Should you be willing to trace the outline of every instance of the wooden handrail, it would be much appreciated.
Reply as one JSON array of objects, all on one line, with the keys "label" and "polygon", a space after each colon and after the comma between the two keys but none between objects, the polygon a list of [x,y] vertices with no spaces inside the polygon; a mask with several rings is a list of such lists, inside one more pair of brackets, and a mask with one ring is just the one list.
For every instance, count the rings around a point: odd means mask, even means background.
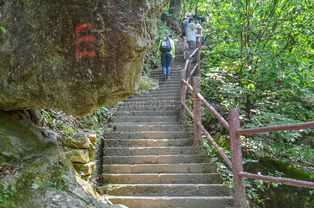
[{"label": "wooden handrail", "polygon": [[214,107],[210,105],[208,101],[200,94],[197,94],[197,95],[206,107],[216,118],[227,130],[229,130],[229,126],[228,122],[224,119]]},{"label": "wooden handrail", "polygon": [[205,128],[201,123],[198,123],[198,124],[203,132],[207,138],[208,141],[212,144],[219,154],[229,167],[231,169],[232,169],[232,165],[231,161],[228,157],[224,152],[222,148],[218,145],[208,132]]},{"label": "wooden handrail", "polygon": [[195,72],[199,65],[199,63],[197,63],[191,71],[187,78],[187,81],[189,84],[190,80]]},{"label": "wooden handrail", "polygon": [[240,172],[239,174],[243,177],[260,180],[266,181],[279,183],[294,186],[308,188],[314,189],[314,183],[312,182],[299,180],[287,178],[274,177],[270,176],[266,176],[258,174],[254,174],[245,172]]},{"label": "wooden handrail", "polygon": [[182,79],[181,82],[185,85],[186,85],[189,90],[192,91],[193,91],[193,88],[186,80]]},{"label": "wooden handrail", "polygon": [[196,54],[199,49],[197,47],[191,54],[189,57],[189,59],[190,61],[195,54]]},{"label": "wooden handrail", "polygon": [[189,114],[191,117],[192,118],[194,118],[193,114],[190,110],[185,103],[181,103],[182,105]]},{"label": "wooden handrail", "polygon": [[190,60],[188,59],[185,64],[184,70],[187,70]]},{"label": "wooden handrail", "polygon": [[272,126],[266,127],[253,128],[243,129],[237,129],[237,134],[241,135],[250,134],[262,133],[269,132],[274,132],[292,130],[298,130],[303,129],[314,128],[314,122],[305,122],[303,123],[289,124]]}]

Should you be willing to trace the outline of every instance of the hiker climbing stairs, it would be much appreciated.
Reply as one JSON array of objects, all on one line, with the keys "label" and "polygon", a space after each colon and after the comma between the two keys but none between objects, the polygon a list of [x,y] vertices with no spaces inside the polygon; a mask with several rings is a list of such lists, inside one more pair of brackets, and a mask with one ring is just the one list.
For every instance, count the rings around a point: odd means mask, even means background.
[{"label": "hiker climbing stairs", "polygon": [[233,200],[226,186],[222,182],[214,166],[210,162],[205,150],[197,146],[193,146],[192,128],[183,124],[179,121],[180,101],[180,71],[183,65],[182,48],[177,48],[177,55],[172,67],[171,80],[162,81],[161,69],[154,70],[149,76],[159,80],[160,88],[149,93],[131,97],[121,104],[111,124],[116,131],[106,133],[103,162],[102,186],[97,189],[108,195],[108,199],[114,203],[126,205],[130,208],[210,208],[231,207]]}]

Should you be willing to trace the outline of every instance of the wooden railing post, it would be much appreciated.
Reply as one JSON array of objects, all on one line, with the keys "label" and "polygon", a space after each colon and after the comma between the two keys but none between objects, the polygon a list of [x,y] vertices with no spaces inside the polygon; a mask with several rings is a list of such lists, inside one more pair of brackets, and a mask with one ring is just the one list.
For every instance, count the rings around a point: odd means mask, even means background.
[{"label": "wooden railing post", "polygon": [[[188,78],[189,77],[192,70],[192,64],[191,63],[193,62],[189,61],[188,64],[186,72],[186,78]],[[190,84],[192,80],[192,76],[194,75],[192,75],[189,80],[189,82]]]},{"label": "wooden railing post", "polygon": [[199,64],[196,70],[195,75],[198,76],[199,76],[200,72],[200,67],[201,55],[202,47],[202,43],[201,38],[203,37],[199,37],[199,39],[197,41],[197,47],[199,50],[197,51],[196,58],[196,63],[200,63]]},{"label": "wooden railing post", "polygon": [[201,101],[197,94],[200,93],[200,78],[198,77],[193,77],[193,106],[194,114],[193,112],[194,122],[194,144],[199,144],[201,140],[201,127],[197,124],[200,123],[201,123]]},{"label": "wooden railing post", "polygon": [[241,146],[240,142],[239,135],[236,134],[236,130],[240,128],[239,109],[235,108],[230,110],[229,119],[229,134],[231,146],[231,158],[233,175],[234,189],[234,207],[237,208],[246,208],[248,207],[246,199],[245,189],[243,181],[243,177],[242,177],[238,174],[243,171],[242,156]]},{"label": "wooden railing post", "polygon": [[[180,107],[180,119],[183,121],[185,113],[185,109],[182,104],[183,103],[185,103],[186,97],[186,92],[187,88],[185,84],[184,85],[182,81],[181,83],[180,94],[181,109]],[[181,72],[181,80],[186,80],[186,69],[183,69]]]},{"label": "wooden railing post", "polygon": [[188,51],[188,43],[185,36],[184,38],[183,36],[183,52],[184,60],[187,60],[188,58],[188,54],[189,56]]}]

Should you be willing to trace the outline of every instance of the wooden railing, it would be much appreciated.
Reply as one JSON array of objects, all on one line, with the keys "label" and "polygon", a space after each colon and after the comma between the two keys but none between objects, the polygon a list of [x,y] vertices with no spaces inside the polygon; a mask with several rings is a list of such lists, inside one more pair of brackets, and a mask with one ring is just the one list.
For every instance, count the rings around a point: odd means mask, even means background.
[{"label": "wooden railing", "polygon": [[[240,135],[253,134],[267,132],[272,132],[292,130],[297,130],[310,128],[314,128],[314,121],[310,122],[273,126],[256,128],[242,129],[240,127],[239,108],[232,108],[229,113],[229,118],[227,122],[221,115],[200,93],[200,80],[199,76],[194,76],[194,74],[198,74],[200,69],[200,59],[202,47],[200,42],[198,42],[197,47],[186,60],[185,66],[181,73],[181,87],[180,91],[181,109],[180,115],[183,120],[187,112],[193,120],[194,126],[194,144],[199,144],[201,141],[201,135],[204,134],[207,139],[216,150],[223,160],[232,171],[233,172],[234,194],[234,207],[239,208],[248,207],[243,180],[244,178],[248,178],[272,182],[280,183],[293,186],[309,188],[314,189],[314,183],[306,181],[285,178],[266,176],[259,174],[248,173],[243,171],[243,165],[241,145],[239,137]],[[231,159],[225,154],[223,149],[218,145],[201,123],[201,104],[203,104],[229,133],[230,145]],[[186,104],[187,89],[192,92],[193,100],[193,113]],[[192,59],[196,54],[196,64],[192,70]],[[190,84],[192,80],[192,85]]]}]

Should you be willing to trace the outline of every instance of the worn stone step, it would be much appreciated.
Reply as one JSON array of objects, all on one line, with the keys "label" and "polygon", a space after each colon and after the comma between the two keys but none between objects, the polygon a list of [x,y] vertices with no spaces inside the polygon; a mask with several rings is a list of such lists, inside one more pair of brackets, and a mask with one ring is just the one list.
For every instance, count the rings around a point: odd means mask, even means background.
[{"label": "worn stone step", "polygon": [[142,155],[169,155],[190,154],[198,154],[205,153],[205,150],[194,146],[182,147],[174,147],[168,146],[170,147],[110,147],[104,148],[104,155],[112,155],[110,156],[117,155],[122,155],[126,156],[131,155],[129,156]]},{"label": "worn stone step", "polygon": [[145,93],[133,96],[134,97],[130,97],[126,100],[132,99],[130,100],[135,99],[144,99],[142,98],[149,99],[154,98],[158,99],[159,98],[166,99],[170,98],[171,99],[173,98],[178,99],[180,96],[180,92],[176,91],[171,93],[172,92],[163,94],[159,93],[161,92],[155,91],[151,91],[149,94]]},{"label": "worn stone step", "polygon": [[105,133],[107,139],[175,139],[188,138],[192,138],[192,132],[184,131],[142,131],[140,132],[109,132]]},{"label": "worn stone step", "polygon": [[109,184],[102,187],[105,194],[113,195],[126,196],[144,196],[142,195],[149,196],[224,196],[229,195],[228,189],[227,189],[226,185],[220,184]]},{"label": "worn stone step", "polygon": [[158,73],[159,74],[153,74],[148,76],[153,79],[158,80],[160,86],[160,84],[166,84],[174,82],[180,82],[181,78],[181,73],[179,74],[180,73],[174,74],[175,73],[170,74],[170,80],[166,79],[168,80],[164,80],[164,79],[163,75]]},{"label": "worn stone step", "polygon": [[133,123],[135,126],[138,125],[157,125],[155,126],[164,125],[177,125],[181,124],[179,125],[183,124],[179,121],[174,121],[176,122],[135,122],[137,123],[129,122],[122,122],[116,123],[112,122],[111,124],[118,125],[129,125]]},{"label": "worn stone step", "polygon": [[166,80],[164,81],[162,77],[156,77],[158,78],[154,78],[158,81],[159,81],[159,86],[164,85],[168,85],[173,84],[180,85],[181,83],[181,79],[179,77],[177,78],[172,77],[172,79],[170,78],[172,80]]},{"label": "worn stone step", "polygon": [[170,122],[174,122],[178,120],[178,116],[120,116],[112,118],[112,122],[164,122],[162,121]]},{"label": "worn stone step", "polygon": [[157,75],[154,75],[149,77],[151,78],[158,81],[159,82],[159,86],[166,85],[170,83],[175,84],[181,84],[181,76],[177,75],[170,75],[170,80],[163,80],[165,79],[161,76]]},{"label": "worn stone step", "polygon": [[168,86],[166,87],[171,86],[179,86],[181,84],[180,79],[181,78],[175,79],[174,77],[172,80],[170,76],[170,80],[162,81],[159,82],[159,88],[163,86]]},{"label": "worn stone step", "polygon": [[103,159],[104,164],[166,164],[185,163],[205,163],[209,161],[209,159],[207,155],[203,154],[194,154],[192,155],[150,155],[130,156],[104,156]]},{"label": "worn stone step", "polygon": [[[153,125],[150,121],[150,123],[145,123],[141,124],[135,123],[111,123],[110,126],[114,128],[117,131],[133,132],[144,131],[163,131],[171,129],[172,131],[187,130],[191,130],[191,127],[180,124],[178,122],[168,123],[156,123],[156,121]],[[158,111],[157,111],[155,112],[160,112]]]},{"label": "worn stone step", "polygon": [[175,91],[179,91],[180,93],[179,89],[180,91],[181,85],[179,84],[175,84],[177,85],[170,85],[172,86],[167,85],[163,85],[159,86],[159,88],[157,89],[155,89],[163,92],[167,92],[171,91],[171,92]]},{"label": "worn stone step", "polygon": [[[183,69],[182,66],[171,66],[171,73],[178,74],[180,74],[182,69]],[[161,75],[162,74],[162,70],[160,66],[159,68],[155,68],[157,69],[152,71],[148,74],[150,75],[157,74],[159,75],[159,74]]]},{"label": "worn stone step", "polygon": [[[166,110],[179,110],[181,106],[179,104],[173,105],[160,105],[162,106],[154,105],[137,105],[129,104],[127,105],[117,106],[120,112],[121,111],[127,110],[125,111],[133,110],[151,110],[155,111]],[[121,122],[123,122],[122,120]]]},{"label": "worn stone step", "polygon": [[153,96],[154,95],[146,96],[148,95],[144,96],[138,96],[129,98],[125,101],[148,101],[150,100],[159,101],[157,100],[161,101],[165,100],[170,101],[176,101],[180,99],[180,96],[177,92],[176,94],[170,95],[166,95],[161,97]]},{"label": "worn stone step", "polygon": [[193,143],[193,139],[189,139],[191,138],[187,139],[106,139],[105,142],[105,146],[108,147],[121,147],[125,146],[130,147],[150,147],[179,146],[191,146]]},{"label": "worn stone step", "polygon": [[188,184],[200,184],[198,183],[205,184],[216,184],[221,182],[218,173],[164,173],[160,174],[103,174],[101,177],[103,184],[113,184],[117,183],[117,184],[121,183],[126,184],[183,184],[181,183]]},{"label": "worn stone step", "polygon": [[103,169],[104,173],[117,173],[121,174],[126,173],[212,173],[216,172],[216,169],[212,164],[208,163],[181,163],[177,164],[131,164],[133,165],[127,164],[105,164],[103,165]]},{"label": "worn stone step", "polygon": [[178,104],[180,99],[178,95],[176,98],[172,97],[163,98],[153,97],[142,98],[134,99],[128,99],[121,103],[121,105],[125,105],[126,104],[135,106],[144,105],[158,106],[169,105],[173,105]]},{"label": "worn stone step", "polygon": [[168,91],[170,90],[163,90],[159,89],[157,90],[151,91],[149,95],[142,94],[144,95],[142,96],[138,96],[138,98],[157,98],[161,97],[170,98],[174,98],[179,100],[180,94],[180,90]]},{"label": "worn stone step", "polygon": [[175,94],[180,93],[180,92],[177,87],[175,88],[166,88],[162,89],[158,88],[150,91],[150,93],[154,94],[158,93],[156,94],[162,94],[160,93],[167,94],[169,95],[170,93],[171,95]]},{"label": "worn stone step", "polygon": [[150,197],[146,196],[109,196],[108,198],[112,203],[117,204],[123,204],[130,208],[231,208],[233,203],[232,197],[220,196],[222,197],[216,197],[202,196],[204,197],[196,196],[184,196],[180,197],[166,196],[154,196]]},{"label": "worn stone step", "polygon": [[[163,75],[161,71],[157,71],[159,72],[154,72],[149,74],[148,76],[152,78],[153,77],[159,77],[163,78]],[[174,71],[172,69],[172,73],[171,71],[170,76],[176,76],[180,77],[181,75],[181,70],[179,71],[180,70]]]},{"label": "worn stone step", "polygon": [[164,100],[158,99],[159,98],[155,99],[141,101],[138,101],[126,100],[120,103],[119,102],[119,106],[123,106],[128,105],[132,107],[141,106],[150,106],[157,107],[178,105],[180,102],[180,100],[179,99],[175,100],[173,99],[167,100],[169,99]]},{"label": "worn stone step", "polygon": [[130,99],[145,98],[149,99],[150,98],[154,98],[158,99],[156,98],[164,99],[176,97],[176,98],[180,96],[180,94],[176,91],[171,94],[170,93],[160,97],[157,97],[156,94],[158,91],[152,91],[148,93],[144,93],[132,96],[128,98],[128,100]]},{"label": "worn stone step", "polygon": [[115,116],[119,116],[117,117],[124,116],[178,116],[179,112],[179,110],[169,110],[157,111],[159,110],[153,111],[149,111],[149,110],[147,111],[120,111],[115,113]]}]

